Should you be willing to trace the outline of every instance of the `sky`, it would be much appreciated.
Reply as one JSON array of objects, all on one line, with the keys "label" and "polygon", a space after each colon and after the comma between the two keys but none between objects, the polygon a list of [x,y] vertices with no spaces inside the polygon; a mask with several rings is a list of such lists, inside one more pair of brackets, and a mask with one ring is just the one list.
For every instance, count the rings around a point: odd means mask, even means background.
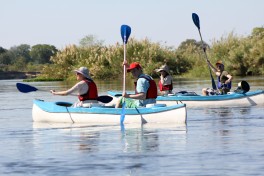
[{"label": "sky", "polygon": [[197,13],[200,19],[201,31],[203,40],[209,44],[226,36],[232,32],[239,36],[246,36],[251,34],[253,28],[258,27],[264,27],[264,0],[0,0],[0,46],[6,49],[23,44],[27,44],[31,46],[38,44],[46,44],[53,45],[58,49],[62,49],[68,45],[73,44],[78,45],[80,40],[88,35],[92,35],[96,36],[98,40],[103,40],[105,45],[113,45],[118,42],[122,43],[120,31],[121,25],[125,24],[130,26],[132,31],[130,36],[139,40],[147,38],[153,42],[159,42],[163,45],[177,47],[184,41],[188,39],[194,39],[200,42],[200,37],[197,29],[192,20],[192,13]]}]

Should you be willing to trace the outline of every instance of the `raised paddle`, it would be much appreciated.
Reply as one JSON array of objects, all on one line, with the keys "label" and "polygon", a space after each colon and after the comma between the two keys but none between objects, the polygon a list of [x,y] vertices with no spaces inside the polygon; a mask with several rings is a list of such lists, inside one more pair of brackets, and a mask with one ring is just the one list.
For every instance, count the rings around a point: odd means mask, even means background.
[{"label": "raised paddle", "polygon": [[[40,90],[35,87],[34,87],[30,85],[21,83],[17,83],[16,86],[19,91],[23,93],[27,93],[35,91],[42,91],[44,90]],[[113,99],[113,97],[105,95],[101,96],[98,96],[97,101],[99,101],[103,103],[108,103],[112,101]]]},{"label": "raised paddle", "polygon": [[[206,49],[204,48],[204,44],[200,30],[200,24],[199,17],[196,13],[192,13],[192,18],[194,23],[198,29],[202,44],[204,53],[205,55],[206,61],[208,61],[208,58],[206,53]],[[211,70],[209,64],[208,65],[208,66],[210,74],[212,84],[212,88],[215,90],[217,89],[214,79],[212,75]]]},{"label": "raised paddle", "polygon": [[[121,28],[121,36],[123,41],[124,51],[124,62],[126,62],[126,45],[128,41],[128,39],[131,33],[131,28],[127,25],[122,25]],[[120,123],[123,124],[125,117],[125,109],[126,105],[125,103],[125,99],[123,99],[122,109],[120,119]],[[126,71],[126,67],[124,64],[123,69],[123,92],[125,92],[125,87]]]}]

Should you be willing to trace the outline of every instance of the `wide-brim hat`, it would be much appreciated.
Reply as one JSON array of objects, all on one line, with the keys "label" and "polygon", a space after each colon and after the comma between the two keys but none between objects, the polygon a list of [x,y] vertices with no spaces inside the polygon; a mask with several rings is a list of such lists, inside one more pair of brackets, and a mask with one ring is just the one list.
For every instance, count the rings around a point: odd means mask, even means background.
[{"label": "wide-brim hat", "polygon": [[127,68],[127,72],[129,72],[134,69],[137,68],[142,68],[138,62],[134,62],[130,64],[129,68]]},{"label": "wide-brim hat", "polygon": [[74,72],[81,74],[85,77],[89,79],[91,79],[90,75],[89,74],[89,70],[85,67],[81,67],[77,70],[74,70]]},{"label": "wide-brim hat", "polygon": [[168,73],[169,75],[169,67],[166,65],[161,66],[159,69],[156,69],[156,72],[159,72],[164,71]]}]

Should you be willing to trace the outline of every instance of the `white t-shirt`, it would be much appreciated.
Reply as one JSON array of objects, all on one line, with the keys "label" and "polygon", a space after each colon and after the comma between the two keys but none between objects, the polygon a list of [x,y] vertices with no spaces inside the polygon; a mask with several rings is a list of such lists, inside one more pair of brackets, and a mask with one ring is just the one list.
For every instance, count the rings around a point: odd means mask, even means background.
[{"label": "white t-shirt", "polygon": [[[172,82],[172,76],[171,75],[167,75],[163,80],[163,85],[170,85]],[[161,81],[162,81],[162,80],[161,79]]]},{"label": "white t-shirt", "polygon": [[89,89],[89,87],[85,81],[81,81],[77,83],[73,86],[73,87],[68,90],[67,89],[67,94],[70,94],[77,93],[77,95],[82,95],[86,93],[87,93],[87,92]]}]

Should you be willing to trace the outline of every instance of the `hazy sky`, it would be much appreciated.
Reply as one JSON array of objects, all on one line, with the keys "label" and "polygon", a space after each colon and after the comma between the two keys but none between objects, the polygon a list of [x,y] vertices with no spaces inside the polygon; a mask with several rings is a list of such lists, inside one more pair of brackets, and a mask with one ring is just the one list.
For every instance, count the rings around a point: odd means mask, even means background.
[{"label": "hazy sky", "polygon": [[104,40],[106,44],[114,44],[122,41],[120,33],[120,25],[125,24],[131,26],[132,30],[131,35],[137,39],[149,38],[152,42],[160,42],[169,46],[177,46],[187,39],[193,39],[200,40],[198,31],[193,22],[191,16],[194,11],[200,16],[201,32],[204,40],[208,43],[215,39],[217,40],[233,31],[238,35],[248,36],[254,27],[264,27],[264,0],[0,0],[0,46],[9,49],[10,47],[22,44],[28,44],[31,46],[38,44],[49,44],[61,49],[70,44],[79,44],[79,40],[88,35],[95,35],[100,40]]}]

